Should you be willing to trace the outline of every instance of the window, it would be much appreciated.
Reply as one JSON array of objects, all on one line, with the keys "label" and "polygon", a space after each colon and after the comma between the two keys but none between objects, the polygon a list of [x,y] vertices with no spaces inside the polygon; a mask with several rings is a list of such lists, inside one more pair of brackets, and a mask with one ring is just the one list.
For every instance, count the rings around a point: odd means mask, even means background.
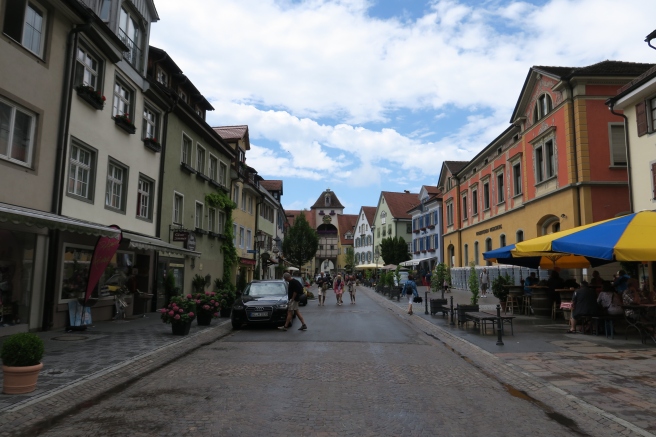
[{"label": "window", "polygon": [[6,100],[0,98],[0,158],[2,158],[23,165],[27,166],[31,165],[34,146],[34,142],[36,119],[36,115],[25,109]]},{"label": "window", "polygon": [[37,56],[42,57],[43,51],[46,17],[46,12],[34,3],[23,0],[10,0],[6,2],[5,17],[3,32],[26,48]]},{"label": "window", "polygon": [[199,173],[204,174],[205,172],[205,150],[202,146],[198,145],[197,146],[196,152],[197,159],[196,168],[198,172]]},{"label": "window", "polygon": [[204,206],[201,202],[196,202],[195,207],[195,228],[199,229],[203,229],[203,212]]},{"label": "window", "polygon": [[226,180],[227,176],[228,168],[226,164],[220,161],[219,166],[219,177],[217,181],[223,186],[227,186],[227,182]]},{"label": "window", "polygon": [[138,19],[133,18],[131,14],[122,6],[119,19],[119,37],[128,48],[128,51],[123,54],[124,59],[130,63],[137,70],[141,68],[141,61],[140,32],[138,24]]},{"label": "window", "polygon": [[490,207],[490,197],[489,182],[485,182],[483,185],[483,194],[484,210],[488,210]]},{"label": "window", "polygon": [[498,203],[500,203],[504,202],[505,197],[504,196],[504,174],[505,173],[501,172],[496,175],[497,181],[497,199]]},{"label": "window", "polygon": [[234,185],[233,190],[233,197],[232,199],[236,206],[239,202],[239,195],[240,189],[239,185]]},{"label": "window", "polygon": [[208,206],[208,231],[212,232],[216,232],[216,210],[213,208],[209,208]]},{"label": "window", "polygon": [[218,162],[217,158],[210,154],[209,161],[209,176],[211,180],[216,181],[217,181]]},{"label": "window", "polygon": [[249,228],[247,231],[246,229],[246,249],[251,249],[252,237],[252,232]]},{"label": "window", "polygon": [[245,238],[245,231],[244,227],[240,227],[239,230],[239,246],[240,248],[244,248]]},{"label": "window", "polygon": [[[491,238],[487,238],[485,242],[485,248],[486,252],[492,250],[492,242]],[[491,262],[490,261],[486,261],[486,265],[490,266],[491,264]]]},{"label": "window", "polygon": [[241,202],[241,209],[244,211],[246,211],[246,201],[247,195],[245,191],[242,191]]},{"label": "window", "polygon": [[96,56],[88,51],[84,46],[79,46],[78,49],[75,68],[75,85],[81,85],[88,86],[100,92],[101,88],[99,78],[100,68],[100,64]]},{"label": "window", "polygon": [[127,187],[127,168],[114,161],[109,161],[108,168],[105,205],[110,208],[121,211],[124,211],[125,207],[125,198]]},{"label": "window", "polygon": [[505,234],[501,234],[500,237],[500,247],[505,247],[506,245],[506,238]]},{"label": "window", "polygon": [[522,230],[520,230],[516,232],[516,243],[520,243],[520,242],[524,241],[524,234]]},{"label": "window", "polygon": [[462,219],[465,220],[468,218],[467,196],[465,195],[463,196],[462,197]]},{"label": "window", "polygon": [[412,233],[412,227],[411,223],[407,223],[406,226],[406,233]]},{"label": "window", "polygon": [[388,233],[391,237],[392,233],[392,226],[390,223],[388,226]]},{"label": "window", "polygon": [[181,225],[183,224],[183,209],[184,199],[182,195],[176,193],[174,194],[173,217],[173,223]]},{"label": "window", "polygon": [[183,134],[182,141],[182,162],[190,166],[191,165],[192,153],[192,141],[190,138]]},{"label": "window", "polygon": [[516,196],[522,193],[522,188],[521,169],[521,165],[519,162],[513,165],[513,185],[514,195]]},{"label": "window", "polygon": [[225,212],[219,210],[218,215],[218,220],[217,233],[224,234],[226,217]]},{"label": "window", "polygon": [[158,114],[153,110],[149,107],[145,105],[143,113],[143,139],[147,138],[156,140],[158,136]]},{"label": "window", "polygon": [[93,189],[95,158],[95,152],[87,148],[77,144],[72,144],[71,149],[69,165],[68,186],[67,193],[84,198],[89,200],[93,200]]},{"label": "window", "polygon": [[468,244],[465,244],[464,247],[464,263],[465,265],[469,265],[469,249]]},{"label": "window", "polygon": [[537,100],[534,108],[533,121],[536,122],[544,117],[551,111],[552,107],[552,102],[551,97],[547,94],[542,94]]},{"label": "window", "polygon": [[112,0],[102,0],[102,4],[100,9],[99,16],[103,22],[109,22],[111,7]]},{"label": "window", "polygon": [[477,217],[478,213],[478,193],[476,188],[472,189],[472,215]]},{"label": "window", "polygon": [[183,102],[187,103],[187,96],[185,92],[181,89],[179,89],[178,92],[178,94],[180,98]]},{"label": "window", "polygon": [[137,217],[147,219],[151,219],[152,217],[153,183],[152,181],[145,177],[140,175],[138,183],[137,204]]},{"label": "window", "polygon": [[544,181],[556,175],[555,148],[553,139],[549,139],[540,144],[535,147],[535,153],[534,157],[535,161],[536,177],[536,182],[539,183]]},{"label": "window", "polygon": [[159,83],[165,86],[169,86],[169,77],[167,73],[162,68],[158,66],[157,68],[156,79]]},{"label": "window", "polygon": [[117,80],[114,86],[113,106],[112,113],[113,117],[124,115],[129,116],[131,112],[133,96],[133,92],[122,83],[121,81]]},{"label": "window", "polygon": [[610,138],[611,160],[611,165],[616,166],[626,166],[627,164],[626,146],[625,137],[625,130],[623,124],[610,124]]},{"label": "window", "polygon": [[447,203],[446,207],[447,223],[448,226],[452,226],[453,224],[453,203],[451,202],[452,203]]},{"label": "window", "polygon": [[253,197],[251,196],[247,196],[247,210],[249,214],[253,214]]},{"label": "window", "polygon": [[476,265],[479,265],[479,244],[477,240],[474,244],[474,261]]},{"label": "window", "polygon": [[235,223],[233,223],[233,246],[237,247],[237,234],[238,236],[237,229],[237,224]]}]

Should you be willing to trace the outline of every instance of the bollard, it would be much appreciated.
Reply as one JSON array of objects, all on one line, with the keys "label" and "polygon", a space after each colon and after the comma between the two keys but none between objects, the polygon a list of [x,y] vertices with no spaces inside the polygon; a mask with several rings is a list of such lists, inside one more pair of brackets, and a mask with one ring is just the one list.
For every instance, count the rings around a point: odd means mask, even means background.
[{"label": "bollard", "polygon": [[497,330],[498,336],[497,340],[496,345],[500,346],[504,345],[503,341],[502,340],[502,329],[501,308],[500,304],[497,304]]},{"label": "bollard", "polygon": [[426,291],[425,294],[425,314],[427,315],[429,314],[428,307],[428,291]]},{"label": "bollard", "polygon": [[454,318],[454,313],[453,300],[453,296],[451,296],[450,299],[450,312],[451,320],[450,324],[451,326],[455,325]]}]

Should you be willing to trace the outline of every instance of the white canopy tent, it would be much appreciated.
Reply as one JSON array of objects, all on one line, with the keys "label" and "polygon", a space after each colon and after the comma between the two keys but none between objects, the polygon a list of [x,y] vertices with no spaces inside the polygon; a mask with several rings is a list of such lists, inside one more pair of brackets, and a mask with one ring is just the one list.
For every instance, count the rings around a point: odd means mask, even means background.
[{"label": "white canopy tent", "polygon": [[371,263],[369,264],[364,264],[355,266],[355,269],[358,270],[369,269],[382,268],[382,265],[378,265]]}]

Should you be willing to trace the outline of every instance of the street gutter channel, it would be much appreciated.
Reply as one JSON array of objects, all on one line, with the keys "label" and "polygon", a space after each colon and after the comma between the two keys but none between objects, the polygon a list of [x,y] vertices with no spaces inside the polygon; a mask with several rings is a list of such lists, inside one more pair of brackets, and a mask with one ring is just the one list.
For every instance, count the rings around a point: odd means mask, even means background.
[{"label": "street gutter channel", "polygon": [[476,363],[468,357],[462,354],[435,335],[424,331],[426,335],[436,340],[449,350],[468,363],[476,368],[487,377],[496,381],[503,386],[510,395],[528,402],[538,407],[552,420],[567,428],[577,435],[584,437],[592,437],[580,429],[575,421],[555,411],[550,407],[544,403],[532,397],[525,392],[516,388],[509,384],[502,381],[495,375]]},{"label": "street gutter channel", "polygon": [[150,375],[170,364],[195,351],[218,341],[232,334],[233,332],[229,331],[213,339],[199,344],[185,352],[185,354],[176,356],[162,362],[158,365],[128,380],[98,394],[92,398],[74,405],[53,417],[44,420],[26,429],[22,430],[16,435],[35,436],[40,435],[47,431],[67,416],[92,407],[103,400],[127,389],[145,377]]}]

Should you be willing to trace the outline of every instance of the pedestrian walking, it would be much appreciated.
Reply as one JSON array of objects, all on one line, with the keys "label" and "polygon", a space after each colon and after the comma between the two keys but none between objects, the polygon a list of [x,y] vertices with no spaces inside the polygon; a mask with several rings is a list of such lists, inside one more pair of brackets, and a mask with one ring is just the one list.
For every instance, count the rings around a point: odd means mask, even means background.
[{"label": "pedestrian walking", "polygon": [[349,293],[350,294],[351,304],[355,304],[356,302],[355,295],[356,289],[355,284],[356,286],[356,281],[355,276],[352,275],[348,276],[347,284]]},{"label": "pedestrian walking", "polygon": [[325,299],[328,286],[328,283],[327,278],[324,277],[324,273],[322,271],[319,278],[316,280],[318,287],[318,296],[319,304],[317,305],[321,306],[325,305]]},{"label": "pedestrian walking", "polygon": [[333,289],[335,293],[337,301],[337,305],[341,306],[342,304],[342,297],[345,285],[341,275],[338,274],[333,284]]},{"label": "pedestrian walking", "polygon": [[292,318],[295,312],[302,324],[302,326],[298,329],[303,331],[307,330],[307,326],[299,310],[299,304],[300,298],[303,293],[303,287],[300,282],[292,278],[290,273],[287,272],[282,275],[288,286],[288,299],[287,316],[285,324],[281,327],[278,328],[283,331],[287,331],[289,327],[291,327]]},{"label": "pedestrian walking", "polygon": [[412,304],[415,297],[418,297],[418,293],[416,285],[413,275],[409,275],[403,287],[402,294],[408,298],[408,314],[411,315],[413,314]]},{"label": "pedestrian walking", "polygon": [[487,297],[487,293],[489,282],[489,275],[486,268],[484,268],[480,274],[479,280],[481,289],[481,295],[482,299]]}]

